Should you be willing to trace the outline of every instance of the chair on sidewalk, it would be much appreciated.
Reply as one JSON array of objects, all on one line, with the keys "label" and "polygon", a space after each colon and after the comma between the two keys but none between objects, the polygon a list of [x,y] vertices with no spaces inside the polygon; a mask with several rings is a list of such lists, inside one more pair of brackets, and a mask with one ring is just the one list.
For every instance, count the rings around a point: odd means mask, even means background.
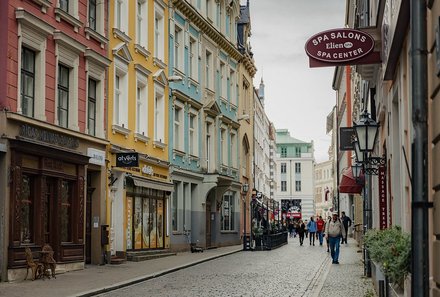
[{"label": "chair on sidewalk", "polygon": [[29,269],[31,269],[32,275],[32,281],[36,279],[41,277],[43,275],[43,271],[44,269],[43,264],[33,260],[33,256],[32,252],[29,247],[25,247],[26,262],[27,266],[27,270],[25,280],[27,279],[28,275]]},{"label": "chair on sidewalk", "polygon": [[[45,244],[42,249],[40,253],[41,257],[41,262],[43,265],[43,277],[52,278],[50,277],[56,278],[55,273],[56,266],[56,262],[53,257],[54,252],[52,248],[49,244]],[[48,269],[52,270],[50,275]]]}]

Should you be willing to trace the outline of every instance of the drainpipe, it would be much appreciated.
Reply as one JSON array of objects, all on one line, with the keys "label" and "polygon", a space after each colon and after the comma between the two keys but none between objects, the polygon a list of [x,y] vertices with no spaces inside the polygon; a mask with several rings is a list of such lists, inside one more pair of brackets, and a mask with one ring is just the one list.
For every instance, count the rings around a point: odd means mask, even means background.
[{"label": "drainpipe", "polygon": [[412,214],[411,229],[412,237],[411,290],[411,296],[429,296],[429,248],[428,209],[430,205],[428,201],[428,190],[427,181],[428,171],[427,160],[428,152],[427,131],[428,129],[427,120],[427,28],[426,1],[422,0],[412,0],[410,6],[411,43],[412,95],[412,118],[414,130],[412,168],[412,201],[411,208]]}]

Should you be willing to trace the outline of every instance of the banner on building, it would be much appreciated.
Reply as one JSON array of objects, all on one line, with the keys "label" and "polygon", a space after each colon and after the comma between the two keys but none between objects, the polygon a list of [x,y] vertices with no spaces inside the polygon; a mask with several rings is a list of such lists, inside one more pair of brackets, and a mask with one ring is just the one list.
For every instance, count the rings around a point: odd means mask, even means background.
[{"label": "banner on building", "polygon": [[379,194],[379,214],[380,218],[379,219],[380,229],[382,230],[387,228],[387,197],[386,176],[386,167],[384,166],[380,166],[379,169],[378,174],[378,178],[379,186],[378,184]]}]

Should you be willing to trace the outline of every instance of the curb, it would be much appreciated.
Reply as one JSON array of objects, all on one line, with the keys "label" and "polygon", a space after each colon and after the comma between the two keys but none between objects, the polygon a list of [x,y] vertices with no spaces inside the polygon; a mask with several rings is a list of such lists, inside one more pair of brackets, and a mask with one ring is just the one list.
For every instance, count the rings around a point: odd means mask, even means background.
[{"label": "curb", "polygon": [[222,254],[213,256],[208,258],[196,261],[169,269],[156,272],[152,274],[142,276],[118,283],[108,286],[87,291],[72,295],[69,297],[89,297],[108,292],[129,286],[158,277],[180,270],[193,266],[235,253],[241,252],[243,250],[238,250],[234,251],[226,252]]}]

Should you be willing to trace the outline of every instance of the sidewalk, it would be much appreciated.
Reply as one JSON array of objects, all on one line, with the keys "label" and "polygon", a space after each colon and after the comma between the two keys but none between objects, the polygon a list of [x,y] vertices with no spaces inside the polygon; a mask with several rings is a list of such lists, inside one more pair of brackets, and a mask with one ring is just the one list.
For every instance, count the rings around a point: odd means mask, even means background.
[{"label": "sidewalk", "polygon": [[241,251],[244,246],[241,245],[206,250],[202,253],[193,253],[187,252],[168,257],[140,262],[128,262],[118,265],[105,265],[101,266],[91,265],[87,265],[84,270],[74,271],[56,275],[56,279],[37,280],[33,281],[29,280],[11,283],[0,283],[0,296],[15,297],[22,297],[29,296],[36,297],[59,296],[91,296],[117,288],[140,282],[207,261]]}]

